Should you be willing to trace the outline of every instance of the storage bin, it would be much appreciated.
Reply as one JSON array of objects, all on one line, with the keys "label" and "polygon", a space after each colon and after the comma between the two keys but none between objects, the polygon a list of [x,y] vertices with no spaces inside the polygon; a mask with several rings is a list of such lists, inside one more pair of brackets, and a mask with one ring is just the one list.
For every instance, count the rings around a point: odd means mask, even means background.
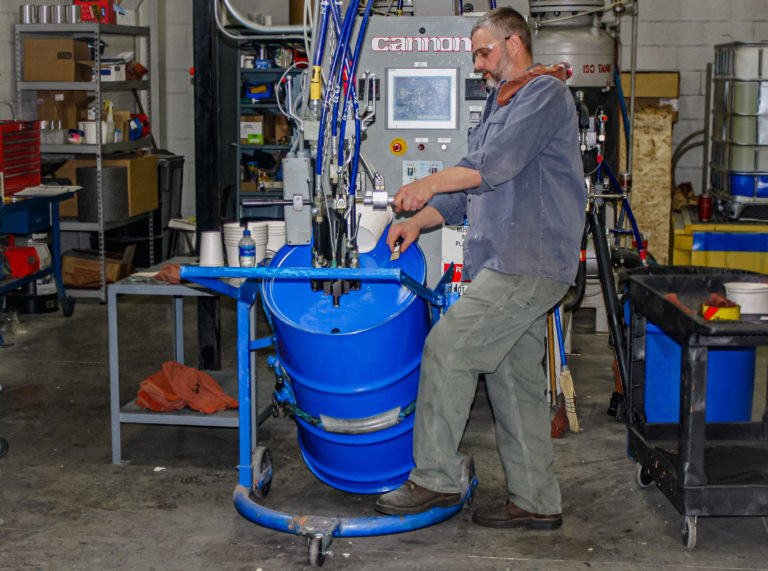
[{"label": "storage bin", "polygon": [[[755,347],[709,348],[707,374],[707,401],[706,422],[750,422],[754,385]],[[681,347],[648,320],[646,330],[645,387],[645,412],[648,423],[678,423],[680,416]]]}]

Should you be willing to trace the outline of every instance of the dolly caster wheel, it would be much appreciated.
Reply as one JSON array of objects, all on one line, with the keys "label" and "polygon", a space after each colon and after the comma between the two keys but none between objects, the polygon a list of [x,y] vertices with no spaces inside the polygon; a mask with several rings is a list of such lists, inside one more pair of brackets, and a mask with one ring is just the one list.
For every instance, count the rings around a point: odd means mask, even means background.
[{"label": "dolly caster wheel", "polygon": [[641,488],[646,488],[651,486],[654,482],[653,477],[643,468],[642,464],[638,462],[635,469],[635,480],[637,485]]},{"label": "dolly caster wheel", "polygon": [[319,567],[323,566],[327,552],[327,549],[331,542],[331,536],[326,536],[317,535],[308,537],[308,562],[311,567]]},{"label": "dolly caster wheel", "polygon": [[267,496],[271,488],[273,469],[271,452],[265,446],[259,446],[255,448],[252,459],[253,473],[253,483],[250,491],[252,496],[258,498],[263,498]]},{"label": "dolly caster wheel", "polygon": [[695,547],[697,536],[697,516],[682,516],[682,525],[681,536],[683,544],[686,550],[691,550]]},{"label": "dolly caster wheel", "polygon": [[4,438],[0,437],[0,458],[6,456],[9,450],[9,445],[8,441]]}]

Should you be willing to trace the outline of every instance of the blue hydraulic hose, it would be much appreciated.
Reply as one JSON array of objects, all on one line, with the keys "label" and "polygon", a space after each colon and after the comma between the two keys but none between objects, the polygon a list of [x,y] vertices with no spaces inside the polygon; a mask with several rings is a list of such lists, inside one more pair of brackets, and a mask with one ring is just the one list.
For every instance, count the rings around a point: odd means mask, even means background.
[{"label": "blue hydraulic hose", "polygon": [[[646,262],[646,256],[641,235],[629,203],[625,197],[623,200],[623,209],[625,210],[631,225],[634,237],[637,244],[638,254],[644,265]],[[615,176],[605,162],[603,160],[600,165],[599,171],[604,169],[609,179],[616,189],[620,191],[621,187]]]},{"label": "blue hydraulic hose", "polygon": [[[624,99],[623,88],[621,83],[620,72],[617,66],[614,69],[614,80],[617,86],[619,98],[619,102],[622,113],[624,127],[624,131],[626,147],[628,150],[630,147],[630,133],[631,125],[629,124],[625,98]],[[619,218],[619,227],[623,227],[625,213],[625,209],[622,207]]]},{"label": "blue hydraulic hose", "polygon": [[556,328],[556,332],[558,337],[560,353],[561,357],[561,367],[567,366],[566,362],[563,330],[562,327],[560,313],[560,306],[555,306],[553,311]]},{"label": "blue hydraulic hose", "polygon": [[374,0],[367,0],[365,11],[361,23],[358,33],[357,40],[351,66],[349,86],[345,95],[344,102],[340,139],[339,165],[343,165],[342,155],[347,113],[347,101],[352,94],[355,119],[355,141],[353,157],[350,172],[350,195],[354,195],[355,186],[355,182],[357,174],[360,149],[360,131],[361,127],[360,122],[356,94],[354,88],[354,81],[362,45]]},{"label": "blue hydraulic hose", "polygon": [[496,8],[496,4],[495,0],[490,0],[490,7],[492,10]]},{"label": "blue hydraulic hose", "polygon": [[[345,134],[347,109],[347,99],[351,93],[353,103],[355,123],[355,140],[349,180],[350,209],[349,214],[349,227],[350,235],[354,237],[357,233],[357,216],[355,200],[355,193],[361,143],[361,124],[357,97],[355,89],[354,80],[359,59],[362,43],[370,16],[373,0],[368,0],[358,33],[357,42],[353,59],[350,80],[344,103],[344,113],[342,120],[340,143],[343,143]],[[342,154],[344,145],[340,144],[339,165],[343,165]]]},{"label": "blue hydraulic hose", "polygon": [[324,0],[321,4],[321,19],[319,24],[320,28],[320,33],[317,39],[317,49],[316,49],[313,61],[313,65],[318,66],[322,65],[322,62],[324,51],[327,35],[327,30],[329,6],[328,0]]},{"label": "blue hydraulic hose", "polygon": [[459,15],[463,15],[463,0],[459,0]]},{"label": "blue hydraulic hose", "polygon": [[347,71],[347,77],[349,81],[349,72],[348,51],[351,35],[359,4],[359,0],[353,0],[349,5],[343,21],[342,32],[337,49],[337,54],[340,56],[339,67],[334,79],[338,84],[338,89],[334,92],[340,94],[340,97],[335,97],[332,115],[332,134],[337,137],[338,133],[339,105],[344,96],[343,92],[344,82],[344,71]]},{"label": "blue hydraulic hose", "polygon": [[620,108],[621,108],[624,126],[625,141],[628,150],[630,142],[630,129],[631,127],[628,120],[628,115],[620,77],[620,73],[618,68],[614,68],[614,80],[617,86]]},{"label": "blue hydraulic hose", "polygon": [[315,51],[313,59],[310,78],[309,101],[307,107],[312,110],[314,115],[316,111],[316,105],[322,106],[322,63],[325,50],[325,45],[327,36],[329,4],[329,0],[322,0],[321,7],[321,16],[319,24],[319,35],[315,40]]},{"label": "blue hydraulic hose", "polygon": [[[330,88],[333,84],[333,80],[339,62],[339,58],[342,53],[343,42],[341,42],[342,35],[346,33],[346,28],[349,24],[345,16],[339,36],[340,42],[333,56],[331,65],[327,91],[326,94],[326,100],[322,108],[318,136],[318,145],[315,175],[319,177],[322,173],[322,168],[323,164],[322,157],[326,121],[328,109],[328,102],[329,102],[334,90]],[[338,13],[335,11],[338,9],[334,3],[331,3],[332,14],[337,24],[338,20]],[[335,130],[335,120],[334,123],[332,131]]]},{"label": "blue hydraulic hose", "polygon": [[[343,152],[347,111],[347,104],[350,93],[355,91],[353,83],[356,63],[355,60],[355,55],[353,55],[346,68],[347,76],[347,89],[343,90],[344,84],[344,78],[343,73],[339,79],[339,85],[341,89],[341,97],[335,102],[334,111],[334,121],[339,117],[338,148],[338,164],[340,170],[344,162]],[[350,4],[350,9],[354,5],[356,16],[359,6],[359,0],[353,0]],[[350,29],[347,36],[347,44],[344,49],[347,50],[351,41],[351,36],[352,30]],[[360,40],[360,32],[357,39]],[[339,108],[341,110],[339,116]]]}]

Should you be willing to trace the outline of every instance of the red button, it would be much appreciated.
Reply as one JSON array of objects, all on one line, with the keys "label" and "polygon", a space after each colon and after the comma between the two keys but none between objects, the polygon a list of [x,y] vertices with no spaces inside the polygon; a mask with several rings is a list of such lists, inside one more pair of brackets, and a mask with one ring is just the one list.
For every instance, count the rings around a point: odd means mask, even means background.
[{"label": "red button", "polygon": [[418,146],[418,150],[423,151],[425,149],[425,145],[423,144],[419,144]]},{"label": "red button", "polygon": [[397,153],[398,151],[399,153],[402,149],[402,147],[400,143],[393,143],[392,146],[392,150]]}]

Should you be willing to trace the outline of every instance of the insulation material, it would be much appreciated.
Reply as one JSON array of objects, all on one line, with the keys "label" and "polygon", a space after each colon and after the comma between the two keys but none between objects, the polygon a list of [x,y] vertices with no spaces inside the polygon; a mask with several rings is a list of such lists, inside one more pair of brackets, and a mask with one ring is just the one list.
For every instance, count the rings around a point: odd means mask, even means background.
[{"label": "insulation material", "polygon": [[[667,264],[669,259],[671,217],[671,189],[672,126],[677,114],[670,106],[650,106],[636,105],[635,120],[633,160],[633,188],[631,196],[631,206],[641,233],[647,236],[649,250],[660,264]],[[622,135],[620,153],[620,165],[626,165],[624,142]],[[622,124],[620,133],[624,133]]]}]

